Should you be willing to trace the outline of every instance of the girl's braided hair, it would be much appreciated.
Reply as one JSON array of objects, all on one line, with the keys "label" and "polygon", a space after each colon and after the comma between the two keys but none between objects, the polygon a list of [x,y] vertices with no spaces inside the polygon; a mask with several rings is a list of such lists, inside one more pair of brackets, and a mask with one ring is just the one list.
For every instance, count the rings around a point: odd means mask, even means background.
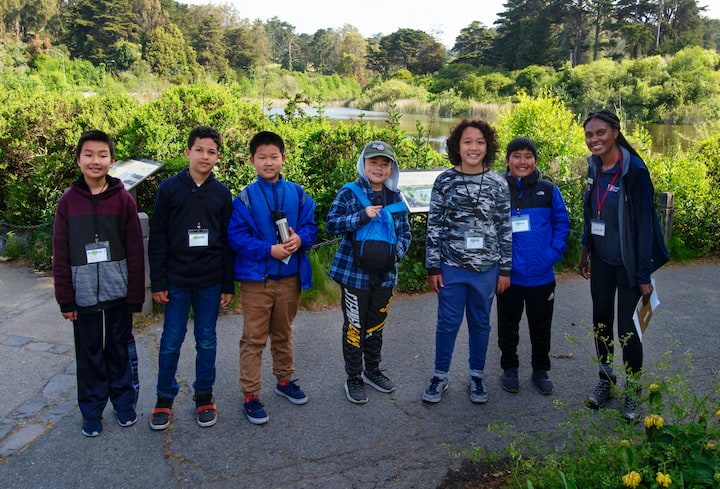
[{"label": "girl's braided hair", "polygon": [[583,129],[592,119],[598,119],[603,121],[610,125],[614,129],[618,131],[618,135],[616,141],[616,143],[624,147],[632,154],[640,158],[642,158],[626,139],[621,130],[620,121],[617,115],[608,109],[601,109],[590,112],[583,123]]}]

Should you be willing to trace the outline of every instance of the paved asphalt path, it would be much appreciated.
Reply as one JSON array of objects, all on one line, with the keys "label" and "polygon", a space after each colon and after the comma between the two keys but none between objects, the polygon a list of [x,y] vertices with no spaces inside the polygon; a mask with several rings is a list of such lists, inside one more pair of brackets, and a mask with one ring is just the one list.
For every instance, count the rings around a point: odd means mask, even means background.
[{"label": "paved asphalt path", "polygon": [[[499,384],[500,371],[494,317],[486,371],[489,403],[473,406],[467,394],[467,333],[464,328],[458,337],[449,388],[439,405],[427,405],[419,399],[432,373],[436,298],[431,294],[400,296],[393,301],[385,336],[383,367],[398,387],[392,395],[368,390],[369,404],[353,405],[344,398],[339,309],[299,313],[295,322],[296,376],[311,402],[299,407],[274,394],[269,355],[264,356],[262,400],[271,419],[267,425],[253,426],[242,415],[238,383],[238,345],[243,317],[225,314],[219,321],[216,396],[220,418],[214,427],[202,429],[195,424],[191,385],[194,377],[194,342],[190,334],[186,340],[178,369],[182,388],[175,405],[173,426],[163,433],[149,430],[149,414],[153,405],[161,322],[137,332],[141,386],[137,425],[127,428],[117,426],[112,408],[106,409],[103,435],[92,440],[80,435],[81,417],[76,407],[71,325],[63,321],[53,297],[51,279],[22,267],[0,262],[0,476],[0,488],[140,488],[144,489],[199,488],[435,488],[459,461],[452,454],[477,446],[493,452],[508,443],[488,425],[509,424],[514,432],[554,432],[571,410],[577,410],[598,379],[592,359],[593,345],[589,332],[590,308],[589,283],[573,275],[558,282],[552,349],[555,394],[543,397],[531,387],[527,330],[521,333],[521,388],[519,394],[504,393]],[[672,362],[690,351],[695,367],[691,383],[700,394],[710,389],[720,347],[718,288],[720,284],[720,263],[664,268],[655,274],[661,304],[645,337],[645,366],[652,372],[670,344],[678,342],[670,356]],[[607,409],[620,409],[620,401],[612,400]]]}]

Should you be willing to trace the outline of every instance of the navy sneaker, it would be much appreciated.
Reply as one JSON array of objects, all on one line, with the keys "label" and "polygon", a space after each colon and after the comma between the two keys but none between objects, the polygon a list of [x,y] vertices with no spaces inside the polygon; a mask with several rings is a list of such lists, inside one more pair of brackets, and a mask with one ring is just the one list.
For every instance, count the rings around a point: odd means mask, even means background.
[{"label": "navy sneaker", "polygon": [[117,423],[122,427],[128,427],[134,425],[137,421],[137,415],[135,409],[131,407],[129,410],[117,411]]},{"label": "navy sneaker", "polygon": [[210,427],[217,423],[217,407],[214,401],[212,390],[204,390],[202,391],[196,391],[194,398],[196,405],[196,421],[199,427]]},{"label": "navy sneaker", "polygon": [[250,400],[244,403],[244,411],[248,421],[254,424],[258,425],[263,424],[268,422],[268,416],[264,409],[262,404],[257,396],[252,396]]},{"label": "navy sneaker", "polygon": [[99,436],[103,429],[102,422],[100,418],[95,418],[91,419],[87,419],[83,420],[82,434],[87,437],[95,437]]},{"label": "navy sneaker", "polygon": [[174,399],[157,396],[157,403],[151,412],[150,429],[157,431],[167,429],[171,423],[172,417],[172,406]]},{"label": "navy sneaker", "polygon": [[531,380],[533,384],[540,393],[544,395],[551,395],[554,387],[552,382],[549,378],[547,372],[543,370],[534,370],[532,375]]},{"label": "navy sneaker", "polygon": [[442,378],[435,376],[433,376],[428,387],[424,392],[422,397],[423,401],[434,403],[440,402],[442,397],[442,393],[447,390],[449,381],[447,377]]},{"label": "navy sneaker", "polygon": [[292,403],[298,405],[304,404],[308,402],[308,397],[296,384],[297,380],[293,380],[284,384],[278,383],[275,388],[275,393],[280,396],[284,397]]},{"label": "navy sneaker", "polygon": [[513,393],[517,393],[519,390],[518,368],[511,368],[509,369],[505,369],[501,377],[501,384],[503,389],[508,392]]},{"label": "navy sneaker", "polygon": [[483,381],[480,377],[475,376],[471,376],[469,382],[470,400],[474,403],[486,403],[488,400],[488,394],[484,386]]}]

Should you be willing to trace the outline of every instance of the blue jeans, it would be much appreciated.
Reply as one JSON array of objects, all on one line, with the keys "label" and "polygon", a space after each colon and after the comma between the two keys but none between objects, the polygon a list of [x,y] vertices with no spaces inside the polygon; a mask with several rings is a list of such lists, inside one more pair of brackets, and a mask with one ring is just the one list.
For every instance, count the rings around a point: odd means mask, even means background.
[{"label": "blue jeans", "polygon": [[215,366],[217,345],[216,328],[221,290],[221,284],[197,289],[184,289],[169,284],[168,291],[169,302],[164,306],[164,326],[160,345],[157,396],[174,399],[179,391],[179,386],[175,378],[181,347],[184,340],[191,306],[194,314],[194,333],[196,345],[196,378],[193,386],[195,390],[210,389],[214,386],[216,371]]},{"label": "blue jeans", "polygon": [[443,264],[441,268],[444,286],[440,288],[438,296],[438,317],[436,329],[435,371],[444,373],[449,372],[452,356],[457,335],[466,314],[469,333],[469,368],[473,371],[482,371],[485,365],[490,329],[489,317],[497,283],[498,267],[496,266],[485,272],[468,271]]}]

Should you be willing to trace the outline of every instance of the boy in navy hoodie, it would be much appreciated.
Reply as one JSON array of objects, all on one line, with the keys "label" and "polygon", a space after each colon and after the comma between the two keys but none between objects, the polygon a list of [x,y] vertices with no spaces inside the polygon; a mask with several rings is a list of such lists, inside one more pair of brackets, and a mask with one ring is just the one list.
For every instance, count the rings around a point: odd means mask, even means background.
[{"label": "boy in navy hoodie", "polygon": [[179,391],[179,385],[175,377],[181,348],[186,332],[191,306],[194,314],[193,322],[196,345],[196,374],[194,383],[197,424],[203,428],[216,424],[217,414],[213,396],[217,344],[216,327],[219,306],[224,307],[230,304],[234,290],[232,271],[233,256],[227,241],[227,228],[232,207],[232,196],[228,189],[214,178],[212,171],[219,158],[221,139],[217,130],[200,125],[190,132],[185,153],[189,161],[189,167],[162,182],[157,192],[154,211],[150,227],[149,256],[152,294],[154,301],[164,306],[164,323],[160,346],[156,405],[152,412],[150,427],[154,430],[165,430],[171,422],[172,404]]}]

